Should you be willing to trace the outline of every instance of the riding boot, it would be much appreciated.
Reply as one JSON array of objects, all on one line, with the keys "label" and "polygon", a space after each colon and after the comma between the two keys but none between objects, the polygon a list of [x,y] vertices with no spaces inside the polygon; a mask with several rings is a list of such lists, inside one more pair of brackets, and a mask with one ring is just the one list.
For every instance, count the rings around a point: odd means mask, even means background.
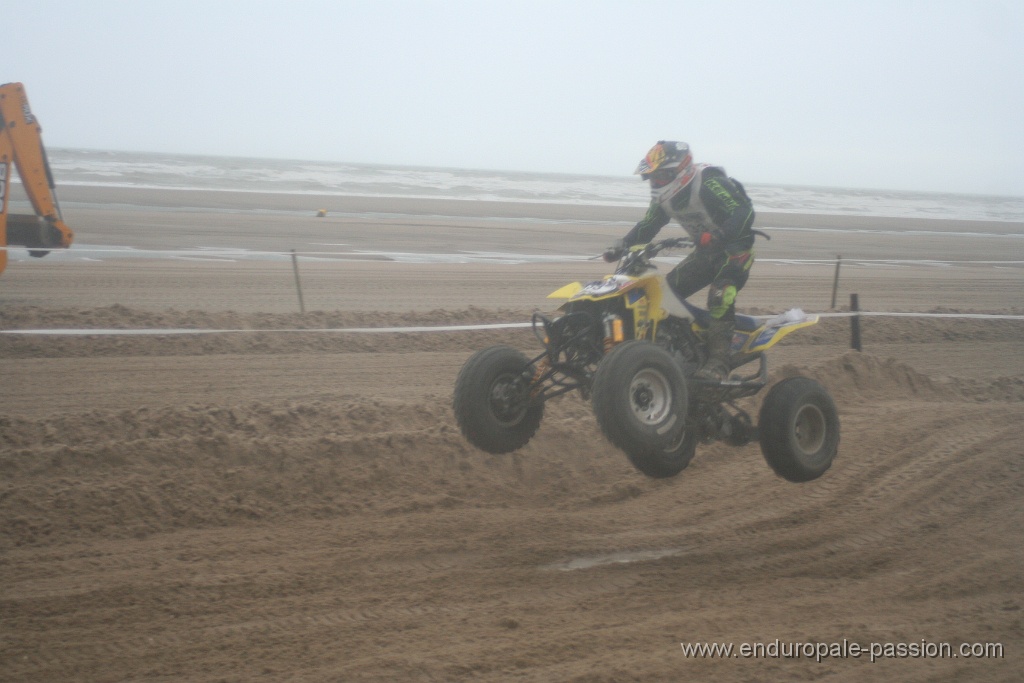
[{"label": "riding boot", "polygon": [[728,362],[735,325],[732,320],[711,319],[706,334],[706,344],[708,351],[708,357],[706,362],[696,373],[698,378],[709,381],[721,382],[728,377],[730,370]]}]

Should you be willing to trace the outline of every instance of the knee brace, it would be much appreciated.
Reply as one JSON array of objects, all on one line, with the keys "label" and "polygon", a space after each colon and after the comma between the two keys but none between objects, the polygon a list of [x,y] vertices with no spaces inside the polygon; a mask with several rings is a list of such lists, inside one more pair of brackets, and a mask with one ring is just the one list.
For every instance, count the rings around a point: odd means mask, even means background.
[{"label": "knee brace", "polygon": [[732,283],[713,283],[709,289],[708,296],[708,308],[712,318],[717,319],[733,319],[735,309],[734,304],[737,293],[737,289]]}]

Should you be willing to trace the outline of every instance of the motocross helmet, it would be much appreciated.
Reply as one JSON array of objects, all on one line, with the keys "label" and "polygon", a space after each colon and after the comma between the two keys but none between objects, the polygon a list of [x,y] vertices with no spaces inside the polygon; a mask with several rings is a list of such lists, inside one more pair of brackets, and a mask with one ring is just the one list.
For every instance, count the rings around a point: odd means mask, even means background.
[{"label": "motocross helmet", "polygon": [[665,205],[689,186],[696,173],[689,145],[683,142],[661,140],[651,149],[640,163],[634,173],[640,175],[643,180],[650,182],[652,200]]}]

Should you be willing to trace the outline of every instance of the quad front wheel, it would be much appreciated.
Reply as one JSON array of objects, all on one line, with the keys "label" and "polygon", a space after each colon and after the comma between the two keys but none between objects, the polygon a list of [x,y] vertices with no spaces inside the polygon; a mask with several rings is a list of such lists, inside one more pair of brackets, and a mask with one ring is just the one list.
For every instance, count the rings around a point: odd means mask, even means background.
[{"label": "quad front wheel", "polygon": [[834,403],[827,391],[820,383],[805,377],[793,377],[781,381],[772,388],[763,402],[759,418],[760,445],[766,461],[777,474],[792,482],[806,482],[818,478],[829,469],[837,452],[840,435],[839,417]]},{"label": "quad front wheel", "polygon": [[636,340],[617,345],[599,364],[593,380],[592,403],[597,421],[607,438],[625,453],[636,468],[647,476],[661,478],[675,475],[688,465],[693,456],[696,440],[685,431],[688,400],[686,381],[678,365],[667,351],[649,342]]},{"label": "quad front wheel", "polygon": [[457,378],[454,391],[453,406],[456,419],[462,432],[469,442],[481,449],[492,454],[510,453],[524,446],[536,432],[543,416],[544,404],[540,401],[532,401],[530,395],[530,380],[532,373],[529,361],[520,351],[508,346],[498,345],[477,352],[467,360]]}]

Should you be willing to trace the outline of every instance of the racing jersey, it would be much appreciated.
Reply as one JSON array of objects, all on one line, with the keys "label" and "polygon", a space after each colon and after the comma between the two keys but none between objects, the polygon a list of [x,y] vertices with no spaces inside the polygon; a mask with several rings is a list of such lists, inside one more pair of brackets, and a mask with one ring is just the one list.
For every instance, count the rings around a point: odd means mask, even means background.
[{"label": "racing jersey", "polygon": [[673,217],[686,231],[695,244],[699,245],[700,235],[709,231],[715,240],[712,244],[730,253],[736,253],[752,249],[754,236],[751,230],[755,215],[752,204],[740,182],[727,176],[722,167],[699,165],[695,179],[689,185],[671,199],[667,208],[656,200],[651,203],[646,214],[623,239],[625,247],[649,243]]}]

